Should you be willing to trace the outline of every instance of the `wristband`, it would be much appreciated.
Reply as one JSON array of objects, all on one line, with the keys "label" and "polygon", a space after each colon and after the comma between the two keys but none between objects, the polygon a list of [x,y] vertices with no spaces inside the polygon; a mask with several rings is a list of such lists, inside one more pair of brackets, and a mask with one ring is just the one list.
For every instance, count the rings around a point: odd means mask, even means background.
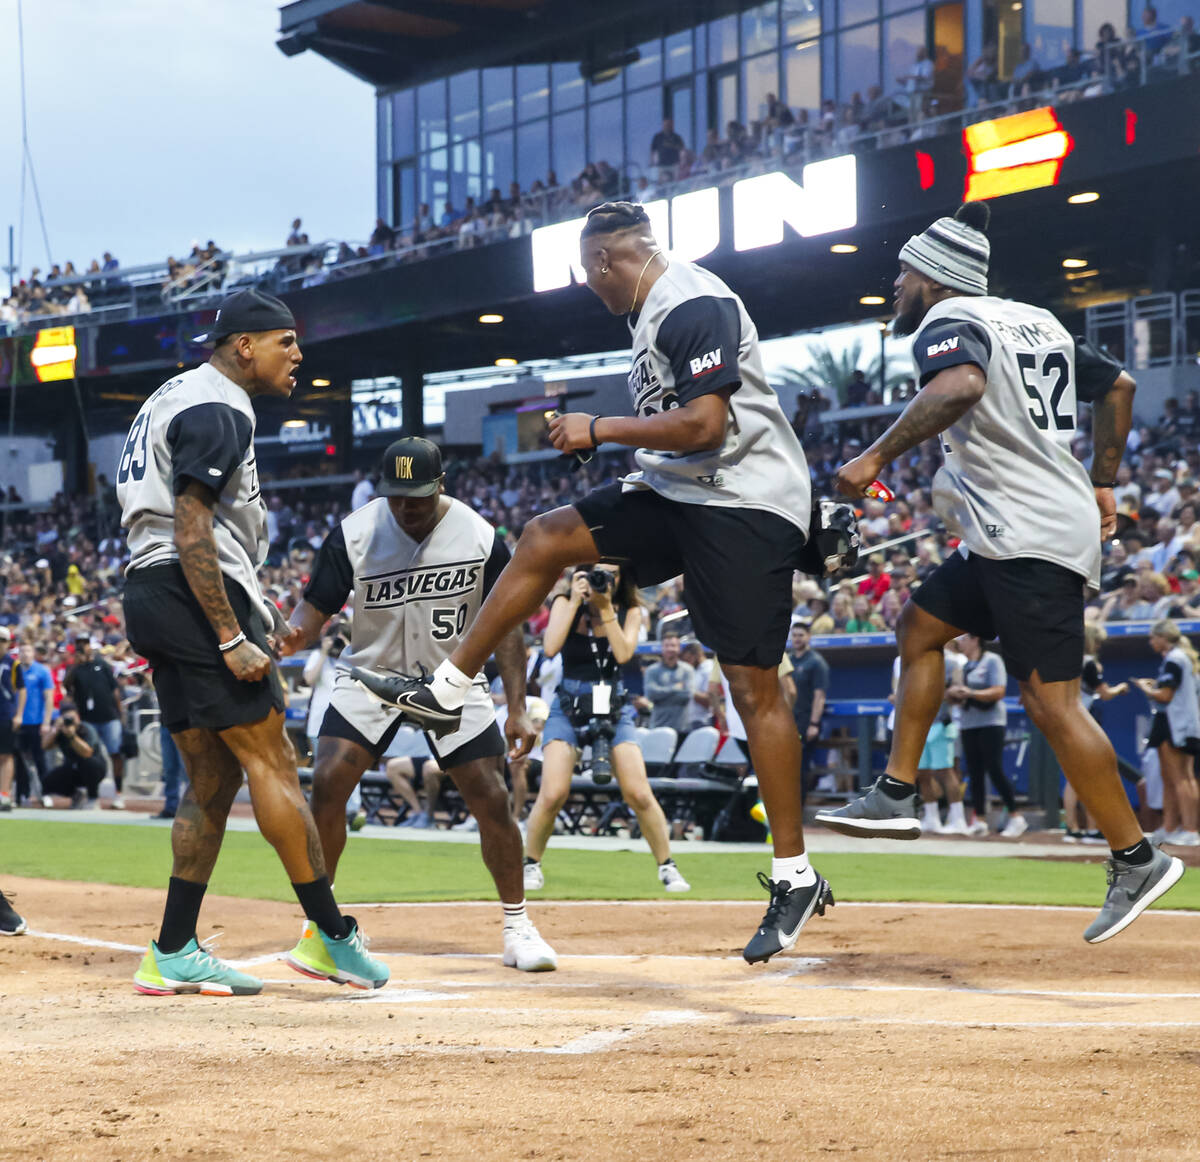
[{"label": "wristband", "polygon": [[224,643],[218,643],[218,650],[223,653],[228,653],[247,640],[244,632],[239,632],[236,636]]},{"label": "wristband", "polygon": [[595,429],[599,416],[593,416],[589,425],[589,434],[591,441],[592,449],[598,449],[598,443]]},{"label": "wristband", "polygon": [[1117,483],[1115,480],[1110,482],[1097,482],[1093,480],[1091,482],[1094,488],[1105,489],[1111,489],[1116,487]]}]

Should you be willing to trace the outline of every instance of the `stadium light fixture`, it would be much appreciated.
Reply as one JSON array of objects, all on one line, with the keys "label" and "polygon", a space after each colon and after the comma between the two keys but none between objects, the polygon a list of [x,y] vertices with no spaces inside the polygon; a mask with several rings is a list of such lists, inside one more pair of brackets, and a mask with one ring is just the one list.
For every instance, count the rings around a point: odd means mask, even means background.
[{"label": "stadium light fixture", "polygon": [[504,322],[504,316],[497,313],[485,313],[478,317],[478,323],[488,325],[499,324]]},{"label": "stadium light fixture", "polygon": [[324,378],[316,378],[312,380],[312,387],[322,388],[331,386],[331,380]]},{"label": "stadium light fixture", "polygon": [[878,306],[885,305],[886,299],[882,296],[872,295],[863,296],[858,300],[861,305],[868,306]]},{"label": "stadium light fixture", "polygon": [[831,253],[840,254],[849,254],[858,252],[858,247],[853,244],[844,243],[842,244],[835,244],[830,247]]},{"label": "stadium light fixture", "polygon": [[1099,273],[1098,269],[1092,268],[1080,270],[1067,273],[1065,277],[1068,281],[1073,281],[1090,278],[1097,277]]},{"label": "stadium light fixture", "polygon": [[518,360],[511,357],[501,357],[494,360],[494,365],[498,367],[514,367],[518,365]]},{"label": "stadium light fixture", "polygon": [[1062,260],[1062,266],[1067,269],[1079,269],[1087,267],[1088,263],[1086,259],[1078,258],[1067,258]]},{"label": "stadium light fixture", "polygon": [[288,419],[283,422],[282,427],[292,429],[303,428],[307,427],[307,421],[300,419]]},{"label": "stadium light fixture", "polygon": [[1094,191],[1088,191],[1071,195],[1067,200],[1069,204],[1076,205],[1089,204],[1098,201],[1100,197],[1099,193]]}]

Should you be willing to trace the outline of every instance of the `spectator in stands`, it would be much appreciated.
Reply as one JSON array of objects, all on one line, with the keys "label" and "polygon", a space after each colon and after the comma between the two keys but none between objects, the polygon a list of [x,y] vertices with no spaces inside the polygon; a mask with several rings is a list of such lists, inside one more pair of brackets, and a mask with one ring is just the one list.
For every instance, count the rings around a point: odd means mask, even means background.
[{"label": "spectator in stands", "polygon": [[1181,495],[1175,484],[1175,473],[1162,467],[1154,472],[1153,490],[1144,495],[1143,506],[1149,508],[1162,515],[1170,515],[1181,503]]},{"label": "spectator in stands", "polygon": [[865,374],[861,369],[855,369],[850,380],[846,383],[844,391],[846,406],[852,407],[865,405],[870,389],[870,385],[866,379]]},{"label": "spectator in stands", "polygon": [[454,226],[463,218],[464,212],[454,208],[452,202],[448,201],[444,203],[444,210],[439,222],[439,225],[444,229]]},{"label": "spectator in stands", "polygon": [[700,157],[707,173],[714,173],[723,168],[728,152],[727,143],[721,140],[717,129],[712,128],[707,131],[705,146]]},{"label": "spectator in stands", "polygon": [[1165,573],[1168,565],[1175,557],[1183,543],[1183,539],[1177,535],[1177,524],[1173,519],[1164,516],[1156,523],[1156,543],[1149,549],[1148,557],[1152,570],[1157,573]]},{"label": "spectator in stands", "polygon": [[[291,229],[285,244],[288,248],[301,245],[301,229],[302,223],[300,218],[297,218],[292,221]],[[106,265],[105,269],[108,269]]]},{"label": "spectator in stands", "polygon": [[872,606],[878,603],[882,596],[891,587],[891,578],[884,570],[884,560],[881,554],[874,553],[867,559],[867,574],[859,580],[856,586],[856,593],[866,597]]},{"label": "spectator in stands", "polygon": [[76,642],[76,662],[65,678],[64,686],[79,710],[79,717],[96,732],[111,760],[115,791],[111,806],[115,810],[125,810],[123,795],[124,758],[122,753],[123,709],[119,695],[119,685],[111,664],[96,655],[89,637],[83,637]]},{"label": "spectator in stands", "polygon": [[684,722],[685,731],[689,732],[699,727],[711,724],[712,718],[712,707],[708,691],[711,672],[713,664],[712,659],[706,657],[703,649],[698,643],[693,641],[684,646],[681,652],[681,657],[694,671],[692,695]]},{"label": "spectator in stands", "polygon": [[995,101],[995,87],[998,76],[998,50],[995,42],[989,42],[984,45],[981,55],[968,68],[966,78],[975,103]]},{"label": "spectator in stands", "polygon": [[934,66],[925,44],[920,44],[917,48],[914,62],[908,74],[897,78],[903,84],[910,103],[910,116],[914,122],[922,120],[927,114],[930,95],[933,89],[934,73]]},{"label": "spectator in stands", "polygon": [[1029,95],[1035,91],[1040,81],[1042,71],[1041,67],[1033,55],[1031,46],[1027,43],[1023,43],[1021,48],[1019,61],[1012,71],[1010,95],[1014,97]]},{"label": "spectator in stands", "polygon": [[649,725],[652,729],[665,726],[674,729],[681,739],[685,731],[685,723],[695,686],[695,673],[692,666],[680,659],[681,643],[679,634],[667,629],[661,638],[661,660],[648,667],[644,674],[644,693],[653,705]]},{"label": "spectator in stands", "polygon": [[1152,57],[1158,54],[1169,42],[1171,38],[1171,30],[1169,26],[1159,20],[1157,9],[1152,5],[1146,5],[1142,12],[1142,23],[1137,32],[1137,39],[1145,43],[1147,51]]},{"label": "spectator in stands", "polygon": [[92,725],[82,721],[73,702],[63,701],[56,730],[49,742],[50,747],[57,746],[63,762],[48,772],[43,783],[43,806],[53,806],[52,796],[63,796],[71,799],[71,808],[78,809],[96,805],[100,785],[106,770],[100,737]]},{"label": "spectator in stands", "polygon": [[880,617],[873,607],[871,599],[867,596],[861,594],[852,599],[853,616],[846,625],[845,632],[853,634],[881,632],[885,627]]},{"label": "spectator in stands", "polygon": [[[681,151],[687,146],[684,140],[675,130],[672,118],[664,118],[661,130],[653,136],[650,147],[651,163],[661,171],[673,170],[679,163]],[[669,181],[670,177],[660,175],[660,180]]]},{"label": "spectator in stands", "polygon": [[374,256],[380,255],[393,247],[395,236],[394,230],[381,218],[377,218],[376,223],[368,242],[368,252]]}]

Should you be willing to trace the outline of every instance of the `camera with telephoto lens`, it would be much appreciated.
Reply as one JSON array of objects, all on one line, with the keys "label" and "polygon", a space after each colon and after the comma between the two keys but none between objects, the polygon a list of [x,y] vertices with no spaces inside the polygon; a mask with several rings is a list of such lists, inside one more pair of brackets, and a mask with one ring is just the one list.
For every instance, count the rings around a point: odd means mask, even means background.
[{"label": "camera with telephoto lens", "polygon": [[607,570],[595,568],[586,572],[586,580],[593,592],[603,594],[608,592],[614,578],[614,574]]},{"label": "camera with telephoto lens", "polygon": [[624,695],[618,695],[614,688],[611,698],[609,712],[605,714],[595,714],[591,691],[572,696],[560,691],[560,702],[564,704],[567,717],[576,731],[577,745],[581,751],[584,746],[591,746],[591,777],[597,785],[605,785],[612,780],[612,764],[611,759],[613,742],[625,700]]}]

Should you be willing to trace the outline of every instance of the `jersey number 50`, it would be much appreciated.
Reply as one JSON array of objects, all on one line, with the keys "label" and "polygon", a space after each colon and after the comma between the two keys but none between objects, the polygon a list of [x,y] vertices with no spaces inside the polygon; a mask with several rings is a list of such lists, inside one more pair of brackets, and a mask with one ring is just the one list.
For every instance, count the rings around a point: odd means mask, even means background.
[{"label": "jersey number 50", "polygon": [[[1074,393],[1072,389],[1068,411],[1060,411],[1064,396],[1071,385],[1070,367],[1065,354],[1061,352],[1050,352],[1042,362],[1040,374],[1037,369],[1037,358],[1033,353],[1017,352],[1017,359],[1024,389],[1031,402],[1029,413],[1036,427],[1043,431],[1049,430],[1052,417],[1056,431],[1073,431],[1076,425]],[[1049,388],[1049,407],[1043,393]],[[1033,379],[1040,379],[1040,385]]]},{"label": "jersey number 50", "polygon": [[468,607],[465,603],[457,607],[436,607],[431,610],[432,636],[434,640],[441,641],[447,640],[454,636],[460,636],[465,632],[468,615]]}]

